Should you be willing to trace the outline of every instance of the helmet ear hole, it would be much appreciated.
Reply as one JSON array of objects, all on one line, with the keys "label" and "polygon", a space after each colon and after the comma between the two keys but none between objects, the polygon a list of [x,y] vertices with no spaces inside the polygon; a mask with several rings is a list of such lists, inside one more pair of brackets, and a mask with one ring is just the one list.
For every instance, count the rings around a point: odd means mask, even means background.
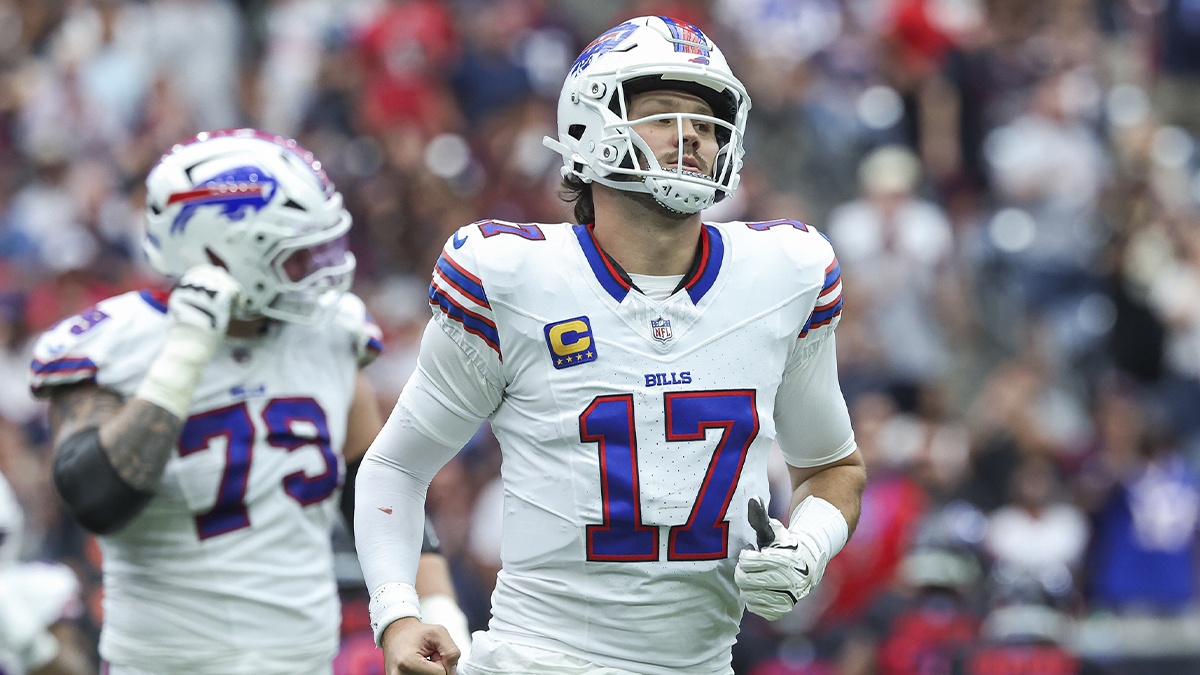
[{"label": "helmet ear hole", "polygon": [[568,129],[568,134],[577,140],[581,139],[586,129],[586,126],[582,124],[572,124]]}]

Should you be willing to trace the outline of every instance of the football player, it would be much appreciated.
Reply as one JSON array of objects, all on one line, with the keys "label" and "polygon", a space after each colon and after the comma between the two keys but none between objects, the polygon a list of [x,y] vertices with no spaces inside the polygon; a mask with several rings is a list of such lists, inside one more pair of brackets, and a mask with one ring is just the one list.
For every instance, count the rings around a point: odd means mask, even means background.
[{"label": "football player", "polygon": [[20,562],[19,557],[23,531],[23,512],[4,475],[0,473],[0,673],[12,675],[83,675],[96,670],[87,655],[83,634],[74,622],[82,612],[79,582],[73,571],[62,563]]},{"label": "football player", "polygon": [[[563,156],[565,185],[575,203],[575,224],[525,224],[486,220],[463,227],[446,242],[428,293],[434,317],[423,335],[418,368],[363,462],[355,511],[359,554],[372,597],[372,621],[390,673],[453,673],[456,652],[422,622],[413,587],[423,499],[430,479],[486,418],[503,450],[504,510],[502,556],[488,631],[478,633],[461,673],[731,673],[731,652],[744,608],[772,620],[781,617],[819,582],[826,564],[845,544],[858,519],[866,474],[838,383],[833,332],[841,311],[841,274],[829,242],[816,229],[795,221],[705,223],[699,213],[737,188],[749,98],[720,51],[697,26],[655,15],[624,22],[592,41],[571,67],[558,103],[558,137],[545,143]],[[768,450],[777,440],[789,465],[793,493],[788,527],[764,514]]]},{"label": "football player", "polygon": [[329,673],[338,646],[340,613],[332,562],[331,527],[349,464],[360,458],[382,423],[372,388],[361,371],[381,350],[381,333],[358,298],[349,292],[356,263],[345,242],[352,219],[317,159],[293,140],[250,129],[204,132],[173,147],[147,175],[145,250],[153,267],[176,282],[170,292],[139,291],[113,297],[47,331],[36,345],[32,374],[33,392],[50,399],[55,485],[74,518],[99,537],[104,569],[104,618],[99,647],[109,675],[153,673]]}]

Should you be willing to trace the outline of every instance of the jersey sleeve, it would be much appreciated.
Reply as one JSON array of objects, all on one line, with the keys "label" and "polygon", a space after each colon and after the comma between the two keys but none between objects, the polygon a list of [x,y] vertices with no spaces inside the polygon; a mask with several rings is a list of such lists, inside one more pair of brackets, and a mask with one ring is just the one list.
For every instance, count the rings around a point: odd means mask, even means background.
[{"label": "jersey sleeve", "polygon": [[447,242],[434,268],[429,289],[429,300],[435,321],[465,353],[483,375],[495,386],[503,386],[501,364],[503,359],[502,348],[494,310],[489,300],[481,264],[481,243],[483,238],[477,225],[473,224],[459,229]]},{"label": "jersey sleeve", "polygon": [[832,333],[840,319],[842,308],[842,283],[840,266],[831,244],[822,234],[814,230],[812,234],[820,236],[820,256],[824,266],[821,287],[809,317],[798,335],[799,341],[815,343],[823,336]]},{"label": "jersey sleeve", "polygon": [[849,456],[857,448],[846,403],[841,391],[837,370],[835,336],[830,333],[822,336],[803,353],[803,358],[789,363],[776,396],[775,413],[777,440],[785,460],[789,465],[802,468],[821,466]]},{"label": "jersey sleeve", "polygon": [[352,293],[345,293],[339,302],[335,322],[349,333],[353,352],[359,368],[364,368],[375,360],[382,352],[384,343],[382,330],[371,315],[362,299]]},{"label": "jersey sleeve", "polygon": [[393,583],[412,584],[416,576],[421,539],[422,506],[429,483],[441,468],[465,445],[486,417],[499,405],[501,391],[491,388],[447,332],[431,320],[423,336],[417,369],[404,387],[397,404],[366,454],[356,482],[355,532],[359,558],[369,592],[374,596],[381,587]]},{"label": "jersey sleeve", "polygon": [[835,329],[841,317],[842,303],[842,282],[840,266],[831,244],[824,234],[808,225],[802,234],[805,240],[802,274],[808,288],[815,289],[815,297],[785,366],[785,372],[776,397],[775,415],[777,439],[788,465],[804,468],[824,465],[852,454],[856,448],[848,410],[841,390],[837,369]]},{"label": "jersey sleeve", "polygon": [[[155,331],[155,315],[165,322],[165,299],[144,291],[107,300],[62,321],[43,334],[36,342],[30,367],[30,388],[35,396],[48,397],[56,387],[92,382],[128,395],[135,389],[149,361],[144,355],[157,352],[161,347],[161,331]],[[157,332],[160,339],[154,340]]]}]

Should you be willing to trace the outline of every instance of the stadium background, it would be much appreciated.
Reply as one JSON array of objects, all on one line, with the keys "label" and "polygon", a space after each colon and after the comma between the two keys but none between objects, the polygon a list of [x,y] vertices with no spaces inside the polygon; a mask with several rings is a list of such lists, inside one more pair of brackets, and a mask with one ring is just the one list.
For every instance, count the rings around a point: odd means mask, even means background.
[{"label": "stadium background", "polygon": [[[742,189],[706,214],[708,220],[802,219],[830,235],[846,273],[845,313],[838,334],[843,385],[872,475],[858,532],[803,608],[774,625],[748,617],[734,658],[737,672],[758,675],[850,673],[1200,673],[1196,558],[1200,492],[1200,0],[351,0],[0,1],[0,465],[27,510],[26,558],[65,560],[78,570],[88,595],[84,623],[94,637],[100,613],[96,547],[64,517],[50,486],[45,408],[25,386],[32,336],[114,292],[155,284],[139,249],[143,175],[166,148],[198,130],[247,125],[295,136],[322,158],[355,218],[356,288],[386,331],[387,351],[369,371],[388,410],[410,371],[426,309],[426,283],[438,251],[453,229],[481,218],[556,222],[569,217],[556,195],[558,159],[539,140],[555,130],[555,99],[567,67],[591,36],[631,15],[667,14],[701,25],[723,49],[753,98]],[[486,429],[434,480],[428,504],[472,626],[483,627],[498,552],[498,450]],[[342,540],[348,643],[338,671],[370,673],[371,650],[353,556]]]}]

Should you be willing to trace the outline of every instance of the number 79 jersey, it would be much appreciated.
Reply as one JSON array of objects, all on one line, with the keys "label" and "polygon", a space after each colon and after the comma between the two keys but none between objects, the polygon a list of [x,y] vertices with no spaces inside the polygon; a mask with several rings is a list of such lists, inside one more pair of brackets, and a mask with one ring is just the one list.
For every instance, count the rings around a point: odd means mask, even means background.
[{"label": "number 79 jersey", "polygon": [[[275,659],[276,667],[311,659],[331,659],[336,650],[340,617],[329,536],[345,465],[341,454],[358,367],[372,358],[381,344],[359,298],[344,296],[336,322],[321,327],[272,322],[261,337],[224,340],[199,380],[178,445],[167,463],[160,488],[146,508],[120,532],[98,538],[104,559],[105,612],[100,651],[107,660],[160,672],[224,672],[243,672],[246,657]],[[168,326],[164,295],[145,291],[115,296],[49,330],[36,344],[31,383],[36,395],[50,395],[53,389],[86,381],[131,397],[164,343]]]},{"label": "number 79 jersey", "polygon": [[[671,296],[659,302],[641,293],[601,250],[588,226],[517,224],[487,221],[461,228],[446,246],[434,272],[429,296],[436,320],[503,397],[490,422],[502,448],[505,492],[501,571],[494,595],[491,629],[513,640],[573,654],[596,663],[644,673],[726,673],[743,606],[732,576],[739,551],[754,542],[745,507],[750,495],[768,496],[766,461],[784,406],[804,401],[776,401],[787,370],[802,367],[833,329],[841,310],[840,272],[828,241],[817,231],[794,221],[705,224],[695,266]],[[846,456],[855,448],[835,376],[824,390],[804,393],[805,400],[828,399],[844,419],[833,416],[819,442],[788,438],[784,455],[796,466],[817,466]]]}]

